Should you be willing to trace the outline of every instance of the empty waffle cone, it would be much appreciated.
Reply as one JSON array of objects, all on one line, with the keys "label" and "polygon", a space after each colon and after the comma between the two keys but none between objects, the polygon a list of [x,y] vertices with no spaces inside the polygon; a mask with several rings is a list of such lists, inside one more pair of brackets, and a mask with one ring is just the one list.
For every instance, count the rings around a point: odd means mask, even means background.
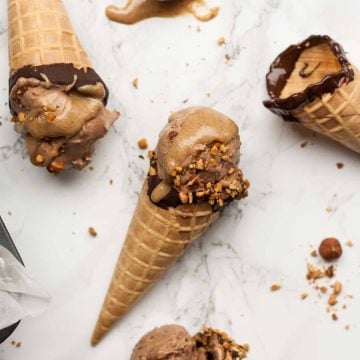
[{"label": "empty waffle cone", "polygon": [[203,202],[196,205],[192,204],[180,205],[175,208],[164,209],[153,204],[149,199],[147,182],[145,180],[132,221],[129,227],[126,239],[116,265],[108,292],[91,339],[92,344],[96,345],[109,330],[115,322],[122,318],[129,310],[176,261],[182,254],[189,244],[199,237],[219,216],[219,212],[213,212],[211,205],[207,202]]},{"label": "empty waffle cone", "polygon": [[78,69],[91,67],[91,62],[87,54],[81,45],[74,31],[67,13],[61,0],[9,0],[8,6],[9,24],[9,50],[10,72],[11,75],[20,69],[28,65],[34,66],[69,63]]},{"label": "empty waffle cone", "polygon": [[267,78],[267,87],[271,100],[265,101],[265,106],[288,121],[295,121],[310,129],[335,140],[354,151],[360,154],[360,75],[357,69],[350,65],[341,46],[327,36],[311,36],[300,44],[291,46],[280,55],[271,66]]}]

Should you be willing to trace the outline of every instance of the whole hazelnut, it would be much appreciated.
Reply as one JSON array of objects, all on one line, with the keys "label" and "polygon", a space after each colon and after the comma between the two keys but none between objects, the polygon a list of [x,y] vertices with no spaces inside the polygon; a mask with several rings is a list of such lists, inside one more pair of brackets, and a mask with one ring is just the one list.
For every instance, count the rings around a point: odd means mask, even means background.
[{"label": "whole hazelnut", "polygon": [[340,243],[338,239],[334,238],[325,238],[321,243],[319,247],[319,252],[323,259],[327,261],[332,261],[338,259],[342,254],[342,248]]}]

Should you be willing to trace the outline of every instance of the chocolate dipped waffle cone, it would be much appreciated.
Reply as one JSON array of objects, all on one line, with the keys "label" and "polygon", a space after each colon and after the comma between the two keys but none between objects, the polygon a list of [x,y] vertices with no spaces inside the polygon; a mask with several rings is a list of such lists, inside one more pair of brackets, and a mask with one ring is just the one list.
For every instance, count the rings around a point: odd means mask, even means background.
[{"label": "chocolate dipped waffle cone", "polygon": [[81,169],[90,162],[94,142],[105,135],[107,131],[119,115],[115,113],[110,113],[105,107],[108,97],[108,91],[104,82],[94,70],[87,54],[81,45],[73,29],[67,13],[61,0],[8,0],[9,40],[9,54],[10,74],[9,83],[10,97],[9,104],[17,130],[21,131],[26,138],[31,161],[38,166],[46,166],[49,171],[56,172],[70,166]]},{"label": "chocolate dipped waffle cone", "polygon": [[281,116],[287,121],[294,121],[310,129],[333,139],[354,151],[360,153],[360,79],[358,70],[349,63],[341,46],[328,36],[311,36],[300,44],[291,46],[278,56],[271,66],[267,77],[267,89],[271,100],[264,101],[264,105],[273,112]]},{"label": "chocolate dipped waffle cone", "polygon": [[[190,108],[174,114],[170,117],[168,125],[161,134],[157,148],[151,156],[149,175],[144,184],[120,255],[101,311],[92,338],[92,344],[96,345],[115,323],[123,317],[134,305],[178,259],[187,247],[203,233],[219,216],[224,206],[234,200],[247,196],[248,182],[243,179],[241,170],[237,168],[240,143],[237,126],[226,116],[208,108]],[[197,178],[198,184],[193,184]]]}]

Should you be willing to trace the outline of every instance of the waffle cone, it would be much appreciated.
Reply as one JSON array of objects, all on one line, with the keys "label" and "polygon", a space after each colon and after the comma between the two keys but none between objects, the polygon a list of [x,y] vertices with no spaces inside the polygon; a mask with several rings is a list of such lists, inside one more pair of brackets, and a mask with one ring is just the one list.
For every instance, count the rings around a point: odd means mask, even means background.
[{"label": "waffle cone", "polygon": [[8,8],[9,24],[9,52],[10,74],[27,65],[37,66],[64,63],[71,63],[77,69],[91,67],[91,62],[87,54],[81,45],[74,31],[67,13],[61,0],[9,0]]},{"label": "waffle cone", "polygon": [[139,196],[139,200],[120,255],[118,259],[108,291],[91,340],[92,344],[96,345],[115,323],[123,317],[130,309],[175,262],[182,254],[189,244],[199,237],[218,216],[218,213],[214,213],[208,203],[180,205],[175,208],[164,209],[152,204],[147,193],[147,180],[145,183]]},{"label": "waffle cone", "polygon": [[326,94],[305,106],[301,109],[293,112],[292,115],[303,125],[309,129],[331,138],[358,153],[360,153],[360,74],[358,70],[353,68],[355,76],[353,81],[342,85],[333,93]]}]

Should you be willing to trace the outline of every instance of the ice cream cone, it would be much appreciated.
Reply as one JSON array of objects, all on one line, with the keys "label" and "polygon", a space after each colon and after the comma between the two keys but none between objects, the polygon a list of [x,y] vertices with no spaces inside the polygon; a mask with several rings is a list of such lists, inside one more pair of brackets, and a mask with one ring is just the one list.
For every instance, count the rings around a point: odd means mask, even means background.
[{"label": "ice cream cone", "polygon": [[206,202],[195,204],[180,205],[174,208],[164,209],[153,204],[149,199],[147,182],[146,180],[139,196],[138,204],[132,219],[122,251],[118,259],[111,283],[92,337],[92,344],[96,345],[112,326],[115,322],[122,318],[129,310],[176,261],[188,246],[204,232],[219,216],[219,212],[213,212],[211,205]]},{"label": "ice cream cone", "polygon": [[[295,121],[310,129],[335,140],[354,151],[360,154],[360,74],[356,68],[350,64],[346,58],[341,46],[326,36],[313,36],[296,46],[291,46],[278,57],[272,65],[267,76],[269,96],[273,99],[263,102],[265,106],[275,113],[280,115],[286,120]],[[274,76],[281,66],[285,70],[283,74],[274,79]]]},{"label": "ice cream cone", "polygon": [[91,62],[87,54],[81,45],[73,29],[67,13],[61,0],[9,0],[8,10],[9,22],[9,50],[10,74],[13,75],[17,70],[29,65],[35,66],[57,64],[66,64],[71,63],[75,68],[80,69],[91,67]]}]

